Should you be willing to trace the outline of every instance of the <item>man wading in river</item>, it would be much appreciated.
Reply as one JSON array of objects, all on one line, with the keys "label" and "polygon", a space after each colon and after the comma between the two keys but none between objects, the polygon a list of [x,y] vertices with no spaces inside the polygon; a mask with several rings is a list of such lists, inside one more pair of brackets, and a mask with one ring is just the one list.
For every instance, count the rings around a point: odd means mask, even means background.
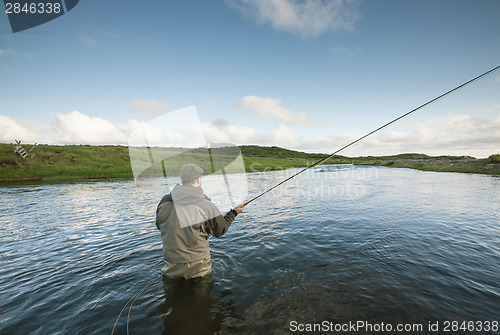
[{"label": "man wading in river", "polygon": [[183,185],[177,184],[169,194],[165,195],[161,200],[156,211],[156,226],[160,230],[163,244],[164,260],[164,265],[162,269],[163,275],[167,277],[182,277],[186,279],[205,276],[211,272],[210,251],[208,239],[209,234],[219,238],[226,232],[236,216],[244,210],[244,205],[237,206],[223,216],[219,210],[204,193],[201,187],[201,177],[203,170],[195,164],[187,164],[180,169],[180,177]]}]

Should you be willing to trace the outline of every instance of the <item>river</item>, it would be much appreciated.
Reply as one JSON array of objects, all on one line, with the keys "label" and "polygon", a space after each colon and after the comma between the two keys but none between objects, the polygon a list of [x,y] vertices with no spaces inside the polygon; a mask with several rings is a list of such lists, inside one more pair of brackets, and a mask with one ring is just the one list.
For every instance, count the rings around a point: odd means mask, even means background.
[{"label": "river", "polygon": [[[155,207],[173,180],[151,179],[136,183],[130,180],[94,181],[54,184],[0,185],[0,334],[110,334],[122,309],[122,313],[114,329],[115,334],[149,334],[287,334],[293,331],[317,330],[321,333],[372,333],[391,330],[395,333],[478,333],[499,334],[500,306],[500,177],[468,174],[424,172],[415,170],[345,165],[326,165],[313,168],[253,202],[237,218],[226,235],[219,239],[211,238],[213,273],[209,278],[186,281],[166,281],[161,276],[162,248],[160,235],[154,224]],[[250,199],[298,170],[250,173],[240,179]],[[218,188],[212,175],[203,179],[205,192],[222,211],[230,210],[222,187]]]}]

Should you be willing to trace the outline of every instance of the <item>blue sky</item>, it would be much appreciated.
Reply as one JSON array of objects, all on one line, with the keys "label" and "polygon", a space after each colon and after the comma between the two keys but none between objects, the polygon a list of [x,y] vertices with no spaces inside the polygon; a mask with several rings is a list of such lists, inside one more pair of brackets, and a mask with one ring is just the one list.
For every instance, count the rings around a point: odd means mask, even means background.
[{"label": "blue sky", "polygon": [[[155,117],[180,108],[195,105],[208,142],[243,144],[276,145],[303,151],[330,153],[352,140],[458,85],[500,64],[500,1],[429,1],[332,1],[312,0],[142,1],[137,0],[95,1],[82,1],[70,12],[39,27],[12,34],[6,13],[0,13],[0,141],[10,143],[14,141],[66,144],[127,144],[127,137],[138,126],[145,123],[154,124]],[[347,150],[343,154],[352,156],[419,152],[433,155],[450,154],[484,157],[500,151],[500,70],[491,75],[423,109]]]}]

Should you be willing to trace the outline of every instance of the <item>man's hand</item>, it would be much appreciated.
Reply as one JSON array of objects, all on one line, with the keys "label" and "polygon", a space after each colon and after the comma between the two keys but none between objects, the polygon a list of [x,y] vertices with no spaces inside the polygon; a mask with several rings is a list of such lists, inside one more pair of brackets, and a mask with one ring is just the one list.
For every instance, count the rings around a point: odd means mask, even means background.
[{"label": "man's hand", "polygon": [[235,210],[239,215],[239,213],[243,212],[243,211],[245,207],[245,205],[243,204],[241,205],[239,205],[234,208],[234,212]]}]

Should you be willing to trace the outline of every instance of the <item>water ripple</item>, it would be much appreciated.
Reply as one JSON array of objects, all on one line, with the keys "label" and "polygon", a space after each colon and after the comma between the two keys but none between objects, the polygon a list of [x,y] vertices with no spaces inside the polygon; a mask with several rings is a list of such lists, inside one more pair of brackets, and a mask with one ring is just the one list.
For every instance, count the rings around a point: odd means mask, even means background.
[{"label": "water ripple", "polygon": [[[500,294],[500,202],[500,177],[425,172],[408,170],[349,166],[319,166],[251,204],[235,221],[227,234],[220,239],[211,238],[213,273],[208,282],[193,285],[193,292],[205,292],[203,296],[182,296],[208,308],[200,312],[211,316],[210,332],[255,334],[268,333],[288,333],[288,321],[293,320],[307,323],[324,321],[343,322],[362,320],[393,323],[423,323],[434,320],[493,320],[498,317]],[[138,297],[131,312],[131,329],[137,333],[161,333],[190,314],[177,299],[181,288],[161,280],[162,252],[161,239],[153,221],[156,203],[167,190],[165,180],[151,180],[141,184],[125,181],[109,181],[62,184],[1,187],[0,234],[0,334],[96,334],[109,333],[120,311],[128,300],[148,284],[153,284]],[[255,195],[298,170],[251,174],[247,175],[249,193]],[[208,196],[222,203],[223,191]],[[126,320],[123,316],[118,325],[122,332]]]}]

